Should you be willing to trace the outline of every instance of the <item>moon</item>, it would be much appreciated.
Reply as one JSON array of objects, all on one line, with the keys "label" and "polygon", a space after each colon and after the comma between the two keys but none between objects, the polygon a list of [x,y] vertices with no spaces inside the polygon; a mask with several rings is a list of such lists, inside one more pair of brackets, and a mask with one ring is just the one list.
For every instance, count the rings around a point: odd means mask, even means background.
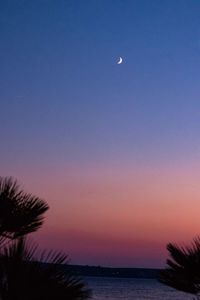
[{"label": "moon", "polygon": [[119,57],[119,61],[118,59],[117,64],[121,64],[123,61],[122,57]]}]

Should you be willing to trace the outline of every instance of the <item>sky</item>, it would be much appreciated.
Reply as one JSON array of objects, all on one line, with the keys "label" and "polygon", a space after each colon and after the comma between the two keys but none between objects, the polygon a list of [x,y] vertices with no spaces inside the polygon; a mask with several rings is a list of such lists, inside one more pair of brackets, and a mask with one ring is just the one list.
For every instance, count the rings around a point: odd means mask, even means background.
[{"label": "sky", "polygon": [[[167,256],[166,244],[170,242],[188,243],[200,233],[200,100],[200,1],[170,0],[59,0],[9,0],[0,2],[0,137],[0,176],[12,176],[18,179],[24,189],[46,200],[50,206],[43,228],[32,236],[42,248],[63,250],[68,253],[72,263],[93,265],[135,267],[164,267]],[[124,59],[121,65],[116,64],[120,56]]]}]

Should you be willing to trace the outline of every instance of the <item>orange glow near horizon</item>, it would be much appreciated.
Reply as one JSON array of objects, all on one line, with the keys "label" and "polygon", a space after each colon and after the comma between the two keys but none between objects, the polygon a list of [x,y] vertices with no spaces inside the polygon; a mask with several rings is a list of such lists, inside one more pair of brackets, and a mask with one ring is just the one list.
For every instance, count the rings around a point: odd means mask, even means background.
[{"label": "orange glow near horizon", "polygon": [[46,216],[45,226],[33,237],[40,242],[41,247],[63,250],[69,253],[73,263],[115,266],[141,266],[145,267],[163,266],[166,258],[166,252],[165,247],[168,242],[187,243],[200,233],[200,220],[199,216],[200,206],[200,191],[199,187],[200,173],[198,166],[182,167],[172,167],[143,168],[130,167],[124,168],[101,168],[97,167],[78,169],[68,172],[63,171],[57,178],[56,172],[48,172],[27,182],[25,172],[20,178],[26,189],[47,200],[51,208]]}]

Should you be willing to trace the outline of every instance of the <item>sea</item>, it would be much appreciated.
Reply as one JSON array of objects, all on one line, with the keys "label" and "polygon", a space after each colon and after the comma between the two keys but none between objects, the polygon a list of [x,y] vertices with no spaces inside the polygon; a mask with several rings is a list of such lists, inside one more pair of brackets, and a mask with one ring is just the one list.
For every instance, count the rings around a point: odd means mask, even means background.
[{"label": "sea", "polygon": [[117,299],[124,300],[143,300],[141,299],[148,300],[188,300],[194,299],[194,296],[186,293],[180,292],[176,290],[164,285],[160,283],[155,279],[142,279],[124,278],[88,277],[83,278],[88,284],[89,288],[92,289],[92,300],[119,300]]}]

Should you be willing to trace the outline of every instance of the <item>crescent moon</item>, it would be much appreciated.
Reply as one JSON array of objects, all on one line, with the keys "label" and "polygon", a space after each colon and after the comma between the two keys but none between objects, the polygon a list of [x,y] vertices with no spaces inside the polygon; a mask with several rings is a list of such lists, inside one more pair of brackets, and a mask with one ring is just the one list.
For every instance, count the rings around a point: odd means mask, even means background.
[{"label": "crescent moon", "polygon": [[121,64],[123,61],[122,57],[119,57],[119,62],[118,60],[117,64]]}]

